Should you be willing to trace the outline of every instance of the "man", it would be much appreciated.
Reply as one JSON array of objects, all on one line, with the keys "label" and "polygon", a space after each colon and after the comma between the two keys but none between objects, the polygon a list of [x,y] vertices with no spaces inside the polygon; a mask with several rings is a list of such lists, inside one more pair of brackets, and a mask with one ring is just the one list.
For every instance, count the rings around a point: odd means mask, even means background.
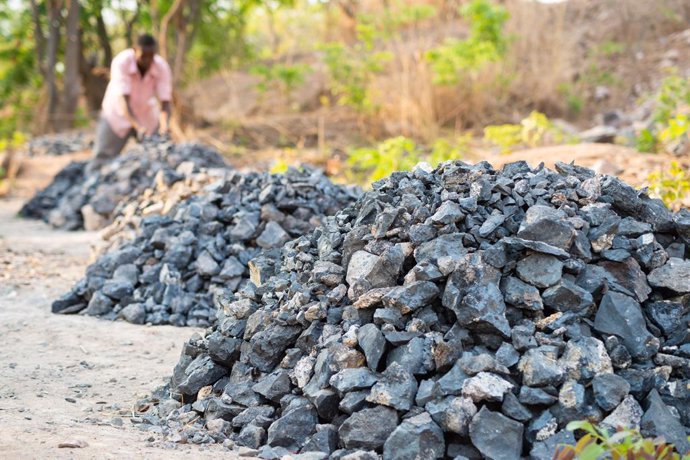
[{"label": "man", "polygon": [[90,165],[91,170],[97,169],[104,163],[118,155],[132,135],[140,139],[144,136],[156,133],[167,134],[171,110],[172,88],[172,77],[169,65],[160,55],[156,54],[157,48],[156,40],[150,35],[145,34],[140,36],[135,47],[121,52],[112,60],[110,80],[103,100],[101,115],[97,129],[94,150],[94,157]]}]

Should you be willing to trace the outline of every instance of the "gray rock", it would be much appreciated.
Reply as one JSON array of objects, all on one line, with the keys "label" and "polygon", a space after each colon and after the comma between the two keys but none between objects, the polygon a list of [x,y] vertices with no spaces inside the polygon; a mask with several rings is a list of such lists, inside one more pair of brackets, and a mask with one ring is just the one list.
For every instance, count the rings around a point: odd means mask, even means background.
[{"label": "gray rock", "polygon": [[615,409],[628,394],[630,390],[630,385],[626,380],[619,376],[611,373],[603,373],[595,376],[592,380],[592,387],[596,404],[604,410],[609,411]]},{"label": "gray rock", "polygon": [[470,438],[474,446],[486,457],[497,460],[521,459],[523,439],[523,427],[521,423],[514,421],[497,412],[493,412],[484,407],[473,418],[469,428]]},{"label": "gray rock", "polygon": [[470,398],[449,396],[429,402],[424,406],[432,418],[445,432],[450,432],[462,435],[467,435],[470,422],[477,412],[477,408]]},{"label": "gray rock", "polygon": [[445,443],[443,433],[439,427],[432,419],[428,413],[425,412],[404,420],[391,434],[386,441],[383,448],[383,459],[407,460],[443,458],[445,451]]},{"label": "gray rock", "polygon": [[439,295],[439,289],[434,282],[427,281],[417,281],[407,285],[396,287],[383,296],[383,302],[386,307],[394,307],[399,309],[403,315],[411,312],[428,305]]},{"label": "gray rock", "polygon": [[566,371],[568,377],[577,381],[588,380],[599,374],[612,373],[613,371],[612,363],[604,345],[601,341],[593,337],[582,337],[582,338],[571,340],[566,344],[566,348],[560,360]]},{"label": "gray rock", "polygon": [[286,242],[290,240],[290,236],[288,234],[277,222],[269,221],[266,225],[264,230],[256,240],[257,245],[263,248],[270,248],[279,247]]},{"label": "gray rock", "polygon": [[350,368],[342,370],[331,377],[329,383],[341,393],[346,393],[355,390],[370,388],[378,381],[378,378],[369,368],[363,367],[357,368]]},{"label": "gray rock", "polygon": [[566,374],[565,370],[559,361],[553,357],[551,353],[540,348],[535,348],[527,351],[520,360],[518,364],[518,368],[522,374],[523,384],[530,386],[560,385],[563,381]]},{"label": "gray rock", "polygon": [[655,269],[646,277],[650,285],[657,288],[665,288],[681,294],[690,293],[690,261],[674,258],[670,258],[665,265]]},{"label": "gray rock", "polygon": [[507,338],[510,334],[510,326],[505,315],[506,307],[501,293],[499,289],[496,285],[490,284],[485,286],[474,286],[467,289],[466,293],[458,307],[454,308],[457,316],[458,322],[462,325],[480,332],[498,333]]},{"label": "gray rock", "polygon": [[198,355],[187,367],[184,372],[184,377],[176,385],[177,391],[181,394],[195,397],[202,387],[213,384],[229,372],[226,368],[217,364],[207,355]]},{"label": "gray rock", "polygon": [[547,288],[557,283],[561,278],[563,263],[554,256],[542,254],[532,254],[518,261],[516,269],[518,276],[527,283],[540,288]]},{"label": "gray rock", "polygon": [[407,411],[412,407],[417,390],[417,383],[413,375],[397,363],[392,363],[383,373],[376,384],[372,387],[370,395],[366,398],[369,402],[391,407],[398,410]]},{"label": "gray rock", "polygon": [[643,415],[643,411],[639,404],[632,395],[628,395],[623,400],[616,408],[613,412],[612,412],[601,422],[601,426],[608,429],[614,430],[618,428],[635,429],[639,429],[640,423]]},{"label": "gray rock", "polygon": [[640,429],[643,436],[652,437],[663,436],[666,442],[673,444],[679,453],[685,455],[690,453],[690,442],[687,437],[686,430],[682,425],[677,418],[673,416],[669,408],[661,399],[656,389],[649,392],[649,394],[646,400],[647,408],[642,417],[640,424]]},{"label": "gray rock", "polygon": [[376,372],[385,349],[386,341],[382,333],[375,325],[370,323],[371,324],[366,324],[359,328],[357,334],[358,343],[366,358],[368,367]]},{"label": "gray rock", "polygon": [[501,282],[500,287],[506,302],[511,305],[528,310],[538,311],[543,309],[543,302],[539,290],[535,287],[520,280],[514,277],[504,277]]},{"label": "gray rock", "polygon": [[267,443],[270,446],[278,446],[287,448],[294,451],[298,450],[306,443],[308,439],[316,430],[316,425],[318,421],[318,417],[314,408],[310,406],[302,406],[291,410],[271,424],[268,430]]},{"label": "gray rock", "polygon": [[592,306],[594,302],[591,294],[571,281],[563,278],[559,283],[545,290],[542,295],[543,303],[547,306],[561,312],[572,311],[579,312]]},{"label": "gray rock", "polygon": [[316,426],[316,432],[308,440],[300,452],[320,452],[328,455],[337,449],[338,443],[338,438],[337,429],[334,425],[326,424]]},{"label": "gray rock", "polygon": [[476,376],[466,379],[462,385],[462,392],[463,396],[469,397],[476,403],[483,401],[488,401],[501,402],[505,394],[513,388],[513,384],[494,374],[486,372],[479,372]]},{"label": "gray rock", "polygon": [[525,423],[532,419],[533,415],[529,409],[522,405],[516,396],[509,391],[504,397],[501,408],[501,412],[505,415],[515,420]]},{"label": "gray rock", "polygon": [[202,251],[196,261],[196,268],[198,273],[202,276],[208,277],[217,275],[221,269],[218,263],[216,262],[208,251]]},{"label": "gray rock", "polygon": [[140,303],[135,303],[125,306],[120,312],[118,316],[129,322],[135,324],[144,324],[146,317],[146,312],[144,306]]},{"label": "gray rock", "polygon": [[286,394],[290,392],[291,386],[290,379],[287,372],[283,370],[278,370],[260,379],[258,383],[252,386],[252,388],[256,393],[260,394],[266,398],[278,402]]},{"label": "gray rock", "polygon": [[609,292],[603,297],[596,315],[594,326],[596,330],[602,333],[615,335],[619,337],[633,357],[640,359],[648,359],[658,351],[659,345],[659,340],[653,336],[647,329],[640,305],[631,297],[615,292]]},{"label": "gray rock", "polygon": [[558,447],[564,445],[575,445],[575,437],[571,431],[561,430],[544,440],[533,443],[529,456],[530,460],[552,460]]},{"label": "gray rock", "polygon": [[377,449],[383,446],[385,442],[398,425],[398,415],[396,411],[384,406],[376,406],[369,409],[364,409],[353,414],[342,423],[338,430],[338,434],[342,444],[345,448],[352,449]]},{"label": "gray rock", "polygon": [[518,397],[518,401],[523,404],[530,406],[539,405],[550,405],[556,402],[559,399],[540,388],[534,388],[522,385]]}]

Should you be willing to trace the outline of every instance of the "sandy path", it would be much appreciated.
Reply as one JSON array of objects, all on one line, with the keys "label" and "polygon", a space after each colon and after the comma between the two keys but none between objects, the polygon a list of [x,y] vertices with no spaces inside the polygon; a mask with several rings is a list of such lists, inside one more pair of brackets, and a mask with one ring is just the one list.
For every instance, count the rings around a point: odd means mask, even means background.
[{"label": "sandy path", "polygon": [[[133,423],[130,410],[139,396],[156,388],[171,371],[177,360],[181,345],[193,332],[193,328],[145,327],[75,315],[67,316],[50,314],[50,303],[82,275],[90,253],[90,246],[98,240],[96,233],[55,231],[39,222],[21,220],[13,217],[21,204],[16,201],[0,201],[0,459],[49,458],[218,458],[220,447],[179,446],[165,448],[153,433],[143,431]],[[89,446],[79,449],[57,448],[58,444],[70,440],[84,440]]]}]

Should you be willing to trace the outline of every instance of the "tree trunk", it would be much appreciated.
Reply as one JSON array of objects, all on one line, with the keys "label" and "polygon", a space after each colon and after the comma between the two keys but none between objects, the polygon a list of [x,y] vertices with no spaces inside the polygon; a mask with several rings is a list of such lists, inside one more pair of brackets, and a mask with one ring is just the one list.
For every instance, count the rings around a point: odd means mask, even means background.
[{"label": "tree trunk", "polygon": [[36,0],[32,0],[30,1],[34,31],[34,36],[38,65],[40,73],[45,77],[46,63],[45,61],[46,57],[46,38],[40,22],[40,10]]},{"label": "tree trunk", "polygon": [[174,59],[172,68],[174,81],[176,82],[182,79],[183,75],[183,68],[188,50],[193,42],[200,17],[201,9],[201,0],[190,0],[189,5],[188,12],[179,14],[176,24],[176,42]]},{"label": "tree trunk", "polygon": [[161,20],[159,36],[159,51],[162,57],[167,60],[169,56],[168,43],[168,29],[171,21],[179,14],[180,14],[186,2],[185,0],[175,0],[173,4]]},{"label": "tree trunk", "polygon": [[108,35],[107,29],[101,13],[99,12],[96,17],[97,25],[96,29],[99,42],[101,48],[104,54],[103,66],[109,67],[113,57],[112,50],[110,43],[110,39]]},{"label": "tree trunk", "polygon": [[55,130],[56,113],[58,106],[58,94],[55,70],[57,59],[57,55],[60,38],[60,12],[62,5],[62,0],[48,0],[49,32],[46,57],[45,84],[47,91],[48,103],[45,123],[44,128],[51,130]]},{"label": "tree trunk", "polygon": [[67,19],[65,57],[65,67],[63,91],[63,112],[58,125],[61,129],[67,129],[73,127],[81,89],[79,75],[80,53],[79,24],[80,7],[79,0],[69,0]]},{"label": "tree trunk", "polygon": [[134,38],[133,34],[134,26],[138,19],[140,14],[140,3],[138,0],[136,3],[136,7],[135,11],[129,20],[124,21],[125,25],[126,42],[128,47],[131,48],[134,42]]}]

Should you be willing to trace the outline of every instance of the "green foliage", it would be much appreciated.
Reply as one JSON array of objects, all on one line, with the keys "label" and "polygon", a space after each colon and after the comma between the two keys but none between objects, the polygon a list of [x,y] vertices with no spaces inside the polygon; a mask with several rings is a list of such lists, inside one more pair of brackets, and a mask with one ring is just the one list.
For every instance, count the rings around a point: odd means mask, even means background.
[{"label": "green foliage", "polygon": [[261,78],[256,86],[257,90],[261,93],[265,93],[271,87],[276,86],[283,95],[290,100],[295,89],[304,82],[305,75],[312,70],[306,64],[287,64],[278,63],[271,65],[265,65],[261,64],[253,66],[250,70],[251,73]]},{"label": "green foliage", "polygon": [[440,139],[434,142],[430,148],[425,148],[416,144],[412,139],[402,136],[386,139],[374,147],[366,147],[349,150],[347,164],[352,168],[351,175],[353,180],[362,184],[367,184],[382,179],[397,171],[408,171],[421,162],[426,162],[434,167],[443,162],[461,158],[469,147],[470,136],[461,136],[453,142],[446,139]]},{"label": "green foliage", "polygon": [[576,116],[580,114],[584,108],[585,104],[585,100],[583,96],[579,94],[579,93],[575,85],[568,83],[561,83],[558,88],[559,93],[565,98],[568,111],[574,116]]},{"label": "green foliage", "polygon": [[287,172],[290,166],[290,165],[287,161],[282,158],[278,158],[273,164],[269,172],[272,174],[283,174]]},{"label": "green foliage", "polygon": [[641,130],[635,140],[635,145],[636,149],[640,152],[651,153],[657,151],[658,145],[658,141],[655,135],[648,129],[646,128]]},{"label": "green foliage", "polygon": [[506,52],[508,41],[503,31],[504,22],[508,19],[508,14],[504,7],[492,4],[487,0],[473,0],[472,2],[463,6],[461,10],[462,16],[470,22],[470,31],[468,36],[465,40],[449,39],[442,45],[426,52],[426,59],[430,62],[433,73],[434,83],[444,85],[453,85],[459,82],[464,72],[480,69],[486,63],[500,60]]},{"label": "green foliage", "polygon": [[681,456],[676,452],[673,445],[667,443],[661,438],[644,438],[638,431],[620,429],[611,435],[605,430],[599,428],[587,421],[575,421],[568,424],[566,428],[571,431],[579,430],[585,433],[574,446],[560,445],[554,455],[554,460],[597,460],[601,458],[609,458],[613,460],[639,459],[680,460]]},{"label": "green foliage", "polygon": [[324,56],[324,62],[328,70],[332,92],[336,97],[339,105],[350,106],[360,113],[366,114],[374,112],[376,108],[373,102],[369,84],[373,77],[384,69],[384,64],[393,57],[389,52],[374,51],[374,41],[377,36],[377,29],[365,22],[360,22],[357,27],[357,34],[358,40],[354,45],[350,46],[334,42],[321,46]]},{"label": "green foliage", "polygon": [[637,149],[642,152],[657,152],[663,150],[670,150],[674,144],[688,137],[688,132],[690,128],[690,79],[673,74],[665,78],[656,94],[652,97],[655,107],[652,116],[653,126],[640,131],[635,141]]},{"label": "green foliage", "polygon": [[668,207],[675,209],[679,207],[683,199],[687,197],[690,192],[690,175],[676,161],[672,161],[667,171],[657,171],[649,174],[648,179],[650,191],[656,196],[663,200]]},{"label": "green foliage", "polygon": [[518,124],[490,125],[484,128],[484,139],[496,145],[501,148],[502,153],[509,153],[515,146],[524,145],[531,147],[535,147],[541,144],[549,134],[554,142],[562,142],[565,138],[562,132],[542,113],[533,111],[529,116],[525,118]]}]

